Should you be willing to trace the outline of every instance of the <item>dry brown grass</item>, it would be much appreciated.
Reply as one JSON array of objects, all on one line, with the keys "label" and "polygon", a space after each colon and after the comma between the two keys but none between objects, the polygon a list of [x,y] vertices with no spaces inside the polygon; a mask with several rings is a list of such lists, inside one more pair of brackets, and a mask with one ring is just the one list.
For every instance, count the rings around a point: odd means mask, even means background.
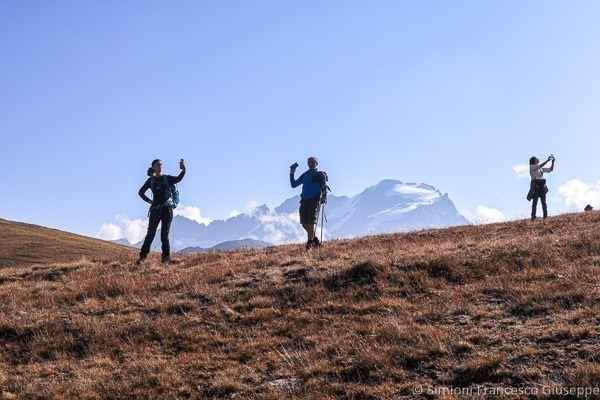
[{"label": "dry brown grass", "polygon": [[[134,256],[116,255],[107,260],[17,266],[0,270],[0,386],[3,398],[164,398],[363,399],[414,398],[414,385],[438,387],[555,388],[600,386],[599,345],[600,317],[600,214],[592,212],[550,218],[545,225],[521,221],[329,242],[323,249],[306,253],[300,245],[251,250],[180,255],[165,269],[155,259],[140,267],[133,266]],[[444,396],[423,394],[423,398],[453,398],[452,394]]]},{"label": "dry brown grass", "polygon": [[97,260],[109,258],[117,254],[134,254],[139,252],[132,248],[100,240],[30,224],[15,222],[0,219],[0,259],[0,267],[17,266],[25,264],[40,264],[73,261],[86,257]]}]

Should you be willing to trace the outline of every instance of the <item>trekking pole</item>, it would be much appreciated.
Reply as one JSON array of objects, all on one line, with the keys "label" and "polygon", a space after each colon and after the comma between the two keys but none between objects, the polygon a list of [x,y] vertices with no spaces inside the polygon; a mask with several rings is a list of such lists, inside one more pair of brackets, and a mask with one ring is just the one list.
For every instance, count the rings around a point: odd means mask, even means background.
[{"label": "trekking pole", "polygon": [[322,207],[323,211],[322,209],[321,227],[321,243],[323,240],[323,220],[327,221],[325,213],[325,204],[323,204]]},{"label": "trekking pole", "polygon": [[311,240],[315,241],[314,240],[316,236],[316,229],[318,228],[318,224],[320,215],[321,208],[319,203],[319,205],[317,215],[317,223],[313,232],[313,236]]}]

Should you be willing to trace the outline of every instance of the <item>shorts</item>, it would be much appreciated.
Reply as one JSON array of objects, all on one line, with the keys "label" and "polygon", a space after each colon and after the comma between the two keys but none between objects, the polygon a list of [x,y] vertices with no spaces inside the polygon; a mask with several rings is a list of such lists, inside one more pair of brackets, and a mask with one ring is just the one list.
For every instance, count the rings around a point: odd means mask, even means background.
[{"label": "shorts", "polygon": [[313,199],[301,200],[299,209],[300,221],[301,224],[317,224],[318,222],[319,212],[320,200],[318,197]]}]

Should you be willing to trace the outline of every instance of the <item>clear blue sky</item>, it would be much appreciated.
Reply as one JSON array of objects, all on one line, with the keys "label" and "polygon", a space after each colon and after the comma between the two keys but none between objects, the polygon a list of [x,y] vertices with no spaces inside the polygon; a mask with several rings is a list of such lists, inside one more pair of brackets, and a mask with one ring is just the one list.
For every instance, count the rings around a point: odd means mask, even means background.
[{"label": "clear blue sky", "polygon": [[529,179],[519,179],[513,167],[527,163],[532,154],[543,158],[554,152],[558,167],[549,177],[551,213],[577,209],[583,201],[600,201],[599,172],[593,164],[600,148],[600,1],[225,1],[6,1],[0,2],[0,153],[5,169],[3,191],[5,199],[0,218],[28,222],[94,236],[104,223],[115,223],[115,215],[145,220],[147,207],[137,195],[151,159],[162,158],[167,174],[178,174],[177,161],[185,157],[189,173],[180,185],[182,202],[210,219],[227,218],[232,210],[243,211],[246,204],[253,201],[273,207],[297,193],[288,186],[288,166],[296,160],[304,166],[308,156],[317,155],[336,195],[353,195],[385,178],[430,184],[449,194],[459,210],[475,218],[495,211],[510,219],[527,216],[530,205],[525,198]]}]

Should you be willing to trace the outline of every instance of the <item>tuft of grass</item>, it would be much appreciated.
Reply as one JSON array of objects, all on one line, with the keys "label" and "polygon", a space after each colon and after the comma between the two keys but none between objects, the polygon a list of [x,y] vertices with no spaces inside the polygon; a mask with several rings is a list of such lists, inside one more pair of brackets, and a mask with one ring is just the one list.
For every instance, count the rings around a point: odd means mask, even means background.
[{"label": "tuft of grass", "polygon": [[454,385],[463,385],[467,386],[475,383],[490,382],[497,382],[503,378],[504,376],[498,373],[503,364],[506,362],[506,356],[502,354],[494,354],[472,359],[461,365],[456,369],[453,381]]}]

